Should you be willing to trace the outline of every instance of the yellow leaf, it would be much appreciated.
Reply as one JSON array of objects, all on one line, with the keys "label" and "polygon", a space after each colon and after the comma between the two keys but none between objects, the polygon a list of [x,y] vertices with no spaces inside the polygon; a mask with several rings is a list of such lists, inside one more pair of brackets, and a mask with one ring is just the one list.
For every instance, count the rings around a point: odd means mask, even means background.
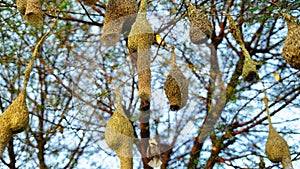
[{"label": "yellow leaf", "polygon": [[280,73],[274,72],[273,74],[275,79],[277,80],[275,81],[280,81],[281,79],[280,75],[278,74]]},{"label": "yellow leaf", "polygon": [[158,44],[164,47],[166,46],[166,44],[163,40],[159,34],[156,34],[155,39],[157,44]]}]

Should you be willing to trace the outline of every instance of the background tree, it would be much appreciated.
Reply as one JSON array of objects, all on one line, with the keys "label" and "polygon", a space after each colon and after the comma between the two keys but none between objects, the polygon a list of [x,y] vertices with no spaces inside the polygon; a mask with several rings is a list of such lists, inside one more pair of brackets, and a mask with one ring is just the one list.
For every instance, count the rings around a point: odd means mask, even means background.
[{"label": "background tree", "polygon": [[[300,1],[255,1],[241,0],[221,1],[217,0],[191,1],[197,8],[208,15],[213,27],[212,39],[207,44],[197,45],[190,43],[188,31],[187,2],[180,0],[160,0],[148,2],[147,17],[155,33],[160,35],[166,43],[167,47],[153,43],[151,49],[152,93],[150,118],[145,139],[156,135],[161,145],[162,168],[265,168],[281,168],[279,164],[271,163],[266,157],[264,150],[268,129],[267,116],[263,102],[263,83],[266,88],[273,125],[288,142],[294,167],[299,167],[299,116],[300,72],[290,67],[282,58],[281,53],[284,39],[287,34],[287,28],[283,18],[279,14],[279,10],[299,17]],[[48,29],[55,18],[59,19],[57,26],[41,47],[27,89],[28,96],[27,100],[30,113],[30,123],[26,131],[15,136],[9,143],[0,164],[2,168],[117,168],[118,157],[105,145],[104,134],[106,123],[116,108],[114,90],[117,85],[122,84],[121,91],[125,111],[132,121],[136,136],[141,139],[143,129],[140,128],[137,76],[133,58],[126,47],[126,36],[114,46],[107,48],[100,42],[104,18],[106,1],[99,0],[94,4],[74,0],[48,1],[43,3],[44,19],[43,26],[37,28],[28,24],[17,10],[15,2],[10,0],[0,0],[0,35],[1,39],[0,52],[0,106],[2,113],[19,93],[22,86],[23,72],[30,59],[35,44]],[[175,45],[175,53],[177,57],[177,63],[189,81],[189,97],[187,105],[177,112],[171,112],[162,87],[171,66],[170,46]],[[249,83],[242,80],[242,69],[245,58],[237,42],[232,36],[228,21],[224,14],[229,11],[242,35],[243,41],[253,60],[258,61],[261,65],[258,70],[260,78],[258,82]],[[150,168],[146,165],[147,159],[141,160],[142,147],[147,145],[136,142],[133,162],[134,168]],[[212,133],[205,133],[203,128],[212,118],[212,110],[219,111],[220,116]],[[199,143],[197,138],[203,133],[208,134],[208,138]],[[223,97],[222,90],[227,94],[221,105],[217,104]],[[274,78],[274,74],[282,78],[278,81]]]}]

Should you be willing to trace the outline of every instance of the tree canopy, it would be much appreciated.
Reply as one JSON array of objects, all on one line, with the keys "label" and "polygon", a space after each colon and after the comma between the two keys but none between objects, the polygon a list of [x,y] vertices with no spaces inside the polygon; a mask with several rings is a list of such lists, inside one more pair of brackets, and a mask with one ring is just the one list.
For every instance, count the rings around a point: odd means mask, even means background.
[{"label": "tree canopy", "polygon": [[[123,31],[115,44],[107,46],[101,38],[103,31],[108,0],[68,0],[46,1],[42,2],[42,17],[38,23],[29,19],[30,15],[16,7],[17,3],[25,1],[0,0],[0,107],[2,115],[22,91],[24,79],[24,72],[31,59],[36,45],[44,34],[53,28],[37,50],[37,54],[27,87],[27,105],[29,113],[29,124],[22,133],[14,134],[7,145],[0,163],[0,168],[120,168],[119,159],[115,152],[110,149],[105,140],[104,135],[107,123],[116,110],[122,109],[132,125],[135,138],[133,142],[133,168],[142,168],[149,169],[148,163],[151,159],[146,156],[149,138],[154,137],[160,145],[161,168],[282,168],[282,163],[272,163],[267,157],[265,150],[268,134],[268,118],[266,110],[268,109],[275,129],[287,142],[294,168],[300,167],[299,135],[300,109],[300,71],[283,57],[283,46],[288,34],[288,28],[286,14],[293,17],[299,28],[300,0],[289,1],[267,0],[252,1],[248,0],[205,0],[201,1],[173,0],[147,1],[146,17],[153,31],[153,40],[150,44],[150,61],[151,79],[151,97],[149,101],[149,110],[144,110],[144,103],[139,92],[143,85],[139,81],[139,60],[135,52],[127,48],[129,31]],[[178,111],[171,111],[169,101],[163,88],[172,66],[172,53],[175,57],[177,67],[188,81],[188,100]],[[188,9],[190,3],[201,13],[205,14],[211,24],[212,31],[207,41],[196,44],[191,41],[190,36],[191,23]],[[257,79],[245,79],[243,70],[246,64],[257,71]],[[118,108],[115,90],[119,88],[122,106]],[[268,98],[268,106],[264,102],[263,98]],[[136,3],[139,8],[142,3],[138,0]],[[147,38],[137,41],[141,44]],[[140,55],[145,51],[137,49]]]}]

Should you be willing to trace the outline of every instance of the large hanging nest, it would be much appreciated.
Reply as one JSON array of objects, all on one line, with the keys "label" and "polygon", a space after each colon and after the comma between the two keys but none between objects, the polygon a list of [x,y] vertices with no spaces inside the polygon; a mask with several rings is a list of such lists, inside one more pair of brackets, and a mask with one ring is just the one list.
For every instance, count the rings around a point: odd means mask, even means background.
[{"label": "large hanging nest", "polygon": [[281,162],[283,166],[284,169],[293,169],[292,162],[290,157],[290,153],[288,145],[284,138],[279,135],[277,131],[273,128],[269,111],[268,104],[268,99],[266,96],[266,92],[265,90],[264,104],[265,102],[267,113],[268,113],[269,131],[265,149],[265,152],[269,160],[273,162],[277,163]]},{"label": "large hanging nest", "polygon": [[171,111],[176,111],[180,109],[186,105],[188,97],[188,81],[185,77],[182,72],[179,68],[176,63],[176,57],[174,51],[174,46],[172,46],[171,57],[172,55],[172,67],[168,76],[167,77],[166,81],[164,84],[164,90],[167,97],[169,101]]},{"label": "large hanging nest", "polygon": [[116,153],[120,159],[121,165],[121,169],[132,169],[132,147],[134,135],[134,132],[133,127],[127,116],[126,116],[121,103],[121,98],[118,87],[116,91],[117,108],[109,120],[106,127],[105,134],[105,139],[107,144],[112,150],[116,152]]},{"label": "large hanging nest", "polygon": [[138,17],[133,25],[128,37],[128,47],[130,51],[135,52],[137,51],[138,57],[137,61],[138,79],[139,92],[139,96],[141,99],[141,104],[140,109],[144,111],[148,110],[150,108],[151,88],[151,79],[150,60],[151,46],[153,42],[154,37],[153,30],[146,17],[147,4],[147,0],[142,0],[140,6]]},{"label": "large hanging nest", "polygon": [[16,0],[16,5],[19,12],[23,15],[25,14],[26,8],[27,0]]},{"label": "large hanging nest", "polygon": [[24,19],[28,21],[28,23],[32,24],[36,26],[39,26],[43,21],[43,17],[42,4],[41,0],[27,0],[26,10],[25,12]]},{"label": "large hanging nest", "polygon": [[126,38],[126,35],[127,37],[132,25],[135,20],[138,9],[137,5],[135,0],[109,0],[106,9],[104,21],[103,32],[101,37],[101,41],[105,43],[106,46],[110,46],[114,45],[120,38],[122,32]]},{"label": "large hanging nest", "polygon": [[259,79],[259,75],[257,70],[257,66],[259,66],[259,63],[252,60],[252,59],[249,53],[246,48],[243,40],[242,39],[242,35],[240,31],[236,26],[234,23],[233,18],[228,14],[230,13],[226,13],[226,16],[229,22],[233,37],[234,37],[240,46],[242,50],[242,52],[245,58],[243,65],[242,76],[244,81],[250,82],[254,82],[258,80]]},{"label": "large hanging nest", "polygon": [[41,44],[45,38],[50,32],[55,25],[56,21],[54,24],[48,32],[42,36],[42,37],[37,44],[35,48],[31,59],[27,67],[24,72],[24,81],[23,86],[21,92],[18,96],[12,103],[4,112],[0,117],[0,157],[1,157],[7,144],[14,134],[20,133],[20,132],[24,131],[28,124],[29,118],[29,114],[28,109],[26,103],[26,99],[27,95],[26,90],[27,84],[30,77],[30,73],[33,67],[34,62],[37,56],[38,49]]},{"label": "large hanging nest", "polygon": [[284,13],[282,13],[282,15],[286,20],[286,22],[288,26],[288,34],[284,41],[284,44],[282,54],[283,57],[289,65],[293,68],[300,70],[300,27],[299,23],[296,22],[296,18]]},{"label": "large hanging nest", "polygon": [[191,42],[195,44],[200,44],[205,42],[212,37],[212,25],[210,21],[206,15],[198,11],[195,6],[191,5],[193,4],[189,2],[188,12],[188,16],[190,23],[190,29],[189,34]]}]

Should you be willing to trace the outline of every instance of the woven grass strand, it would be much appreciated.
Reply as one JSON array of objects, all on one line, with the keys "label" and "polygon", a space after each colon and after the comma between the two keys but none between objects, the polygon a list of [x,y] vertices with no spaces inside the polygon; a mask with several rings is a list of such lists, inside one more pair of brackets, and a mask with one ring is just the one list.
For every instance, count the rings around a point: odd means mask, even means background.
[{"label": "woven grass strand", "polygon": [[114,151],[115,151],[120,160],[121,165],[121,169],[131,169],[133,168],[132,157],[132,149],[134,134],[133,126],[127,117],[123,109],[121,102],[121,98],[119,90],[117,87],[116,92],[116,96],[117,104],[115,112],[113,114],[109,120],[106,127],[105,134],[105,139],[108,146]]},{"label": "woven grass strand", "polygon": [[26,0],[16,0],[16,5],[19,12],[23,15],[25,14],[27,2]]},{"label": "woven grass strand", "polygon": [[40,26],[43,22],[43,17],[42,4],[41,0],[27,0],[26,10],[25,12],[24,19],[27,20],[28,23],[33,25],[36,26]]},{"label": "woven grass strand", "polygon": [[28,124],[29,120],[29,114],[28,109],[26,103],[26,98],[27,96],[26,89],[34,63],[38,53],[38,50],[40,46],[48,34],[49,34],[56,24],[57,20],[55,22],[48,32],[43,35],[36,45],[33,52],[32,57],[27,67],[24,72],[24,80],[21,92],[18,96],[12,103],[4,112],[0,117],[0,157],[2,157],[2,155],[9,140],[12,138],[13,134],[16,134],[21,132],[24,131]]},{"label": "woven grass strand", "polygon": [[193,4],[189,2],[188,11],[188,16],[190,24],[190,29],[189,34],[191,42],[195,44],[200,44],[205,42],[212,37],[212,25],[210,21],[206,15],[198,11],[194,5],[191,5]]},{"label": "woven grass strand", "polygon": [[177,65],[176,60],[176,56],[174,52],[174,46],[172,46],[171,54],[172,60],[172,67],[167,78],[165,83],[164,84],[164,90],[167,97],[169,101],[171,111],[176,111],[180,109],[186,105],[188,97],[188,81],[185,77],[182,72]]},{"label": "woven grass strand", "polygon": [[300,26],[295,20],[297,19],[290,15],[283,13],[280,14],[285,18],[288,28],[288,34],[284,41],[284,47],[283,45],[282,55],[285,61],[293,68],[300,70]]},{"label": "woven grass strand", "polygon": [[278,132],[276,131],[272,125],[269,109],[268,104],[268,99],[266,95],[266,91],[264,91],[265,96],[264,96],[263,100],[265,105],[266,105],[266,109],[268,118],[269,126],[269,131],[265,149],[265,152],[269,160],[273,162],[277,163],[281,162],[283,166],[283,169],[293,169],[289,148],[287,143],[284,139],[284,138],[280,136]]},{"label": "woven grass strand", "polygon": [[127,37],[131,29],[131,27],[136,18],[136,15],[138,11],[138,7],[135,0],[109,0],[106,9],[104,21],[103,32],[101,37],[101,41],[108,47],[114,45],[120,40],[122,32],[124,35],[124,37]]},{"label": "woven grass strand", "polygon": [[245,59],[243,65],[242,76],[244,81],[251,82],[257,81],[259,79],[259,75],[256,67],[260,64],[254,61],[253,61],[249,53],[246,48],[244,43],[242,39],[242,35],[239,29],[236,27],[232,18],[227,12],[226,15],[226,16],[229,22],[233,37],[234,37],[240,46],[242,50],[242,52],[245,57]]}]

